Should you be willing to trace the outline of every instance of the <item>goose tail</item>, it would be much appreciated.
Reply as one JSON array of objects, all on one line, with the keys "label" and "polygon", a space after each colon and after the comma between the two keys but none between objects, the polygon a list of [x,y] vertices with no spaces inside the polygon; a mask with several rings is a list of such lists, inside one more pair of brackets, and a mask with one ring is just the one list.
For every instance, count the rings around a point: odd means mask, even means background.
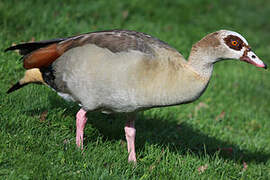
[{"label": "goose tail", "polygon": [[7,94],[8,94],[17,90],[31,83],[41,84],[45,84],[45,83],[43,79],[42,75],[39,69],[38,68],[34,68],[32,69],[26,70],[24,75],[23,78],[22,78],[15,84],[10,88],[8,89]]}]

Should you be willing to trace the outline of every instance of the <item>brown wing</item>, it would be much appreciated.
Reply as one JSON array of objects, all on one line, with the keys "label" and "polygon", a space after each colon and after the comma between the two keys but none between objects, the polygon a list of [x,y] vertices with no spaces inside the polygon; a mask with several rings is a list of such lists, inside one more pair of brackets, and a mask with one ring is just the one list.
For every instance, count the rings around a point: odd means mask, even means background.
[{"label": "brown wing", "polygon": [[154,51],[151,47],[156,46],[162,47],[168,49],[174,49],[170,47],[170,46],[163,42],[146,34],[138,32],[133,31],[119,30],[115,30],[111,31],[103,31],[84,34],[67,38],[53,40],[21,44],[6,49],[6,51],[11,50],[19,49],[22,55],[24,55],[23,59],[24,61],[24,68],[26,69],[47,67],[52,63],[65,52],[70,49],[76,47],[81,46],[88,43],[97,45],[102,48],[106,48],[115,53],[124,51],[133,50],[137,50],[142,52],[148,54],[154,55]]},{"label": "brown wing", "polygon": [[25,69],[37,68],[46,67],[50,65],[52,63],[66,51],[72,47],[72,45],[75,46],[76,42],[75,44],[72,40],[68,40],[63,43],[55,43],[47,46],[34,51],[24,57],[24,65],[23,65]]}]

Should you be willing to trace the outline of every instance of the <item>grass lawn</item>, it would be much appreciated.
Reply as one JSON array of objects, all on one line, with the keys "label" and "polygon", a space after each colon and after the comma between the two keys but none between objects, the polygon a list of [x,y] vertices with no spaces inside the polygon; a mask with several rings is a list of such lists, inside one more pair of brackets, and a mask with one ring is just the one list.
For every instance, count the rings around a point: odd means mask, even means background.
[{"label": "grass lawn", "polygon": [[137,130],[136,143],[138,162],[137,166],[127,163],[128,154],[123,130],[125,119],[122,115],[109,116],[98,113],[88,113],[89,120],[85,130],[85,148],[82,152],[75,147],[75,115],[79,108],[76,104],[68,103],[61,99],[55,92],[44,86],[30,85],[9,95],[5,93],[9,87],[20,79],[24,71],[17,53],[4,53],[3,50],[14,43],[63,37],[92,31],[112,29],[127,29],[145,32],[167,42],[181,52],[184,56],[188,57],[191,46],[208,33],[221,29],[227,29],[237,31],[246,37],[255,52],[266,64],[270,64],[270,0],[264,0],[177,0],[172,1],[152,0],[139,0],[121,1],[117,0],[79,1],[69,1],[0,0],[0,143],[0,179],[65,179],[160,179],[270,179],[270,75],[268,70],[259,69],[246,63],[233,61],[225,61],[215,64],[214,73],[208,88],[201,98],[194,103],[174,107],[153,109],[140,113],[136,125]]}]

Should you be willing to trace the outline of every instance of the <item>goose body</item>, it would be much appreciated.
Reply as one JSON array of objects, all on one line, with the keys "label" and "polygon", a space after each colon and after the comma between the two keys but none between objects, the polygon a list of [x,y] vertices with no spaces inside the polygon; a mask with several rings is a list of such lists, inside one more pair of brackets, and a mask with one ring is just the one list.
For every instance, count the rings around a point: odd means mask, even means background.
[{"label": "goose body", "polygon": [[[103,48],[90,44],[72,49],[62,55],[58,60],[53,63],[51,68],[53,69],[55,78],[53,87],[58,91],[69,95],[76,101],[80,103],[85,110],[96,110],[100,109],[109,112],[130,112],[155,107],[173,105],[184,103],[196,99],[206,86],[207,82],[200,79],[191,71],[187,68],[187,63],[178,52],[160,48],[153,49],[155,54],[148,54],[134,50],[125,52],[115,53]],[[160,51],[165,51],[159,56]]]},{"label": "goose body", "polygon": [[134,112],[151,108],[175,105],[191,102],[197,99],[205,90],[211,77],[214,63],[222,59],[239,59],[255,65],[256,66],[266,68],[266,66],[251,50],[247,42],[240,34],[231,31],[223,30],[211,33],[195,44],[192,48],[188,61],[176,50],[163,42],[146,34],[133,31],[116,30],[110,31],[95,32],[72,37],[39,42],[20,44],[6,49],[11,50],[19,49],[23,56],[24,66],[27,70],[24,77],[7,92],[11,92],[21,87],[26,84],[39,82],[47,85],[57,91],[59,95],[68,100],[74,101],[81,105],[82,109],[77,113],[77,130],[76,141],[77,145],[82,147],[83,137],[83,130],[87,119],[85,115],[87,111],[92,111],[99,110],[105,113],[128,113],[129,117],[125,128],[126,136],[128,143],[129,161],[136,161],[134,140],[135,142]]}]

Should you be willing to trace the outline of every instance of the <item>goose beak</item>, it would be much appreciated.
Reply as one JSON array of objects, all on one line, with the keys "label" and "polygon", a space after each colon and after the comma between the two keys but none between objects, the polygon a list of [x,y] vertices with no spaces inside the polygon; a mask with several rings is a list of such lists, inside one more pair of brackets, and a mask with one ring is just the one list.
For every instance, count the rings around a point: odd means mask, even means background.
[{"label": "goose beak", "polygon": [[239,59],[241,60],[254,65],[257,67],[259,67],[267,69],[267,65],[255,55],[255,53],[251,51],[247,51],[249,52],[245,52],[243,56]]}]

